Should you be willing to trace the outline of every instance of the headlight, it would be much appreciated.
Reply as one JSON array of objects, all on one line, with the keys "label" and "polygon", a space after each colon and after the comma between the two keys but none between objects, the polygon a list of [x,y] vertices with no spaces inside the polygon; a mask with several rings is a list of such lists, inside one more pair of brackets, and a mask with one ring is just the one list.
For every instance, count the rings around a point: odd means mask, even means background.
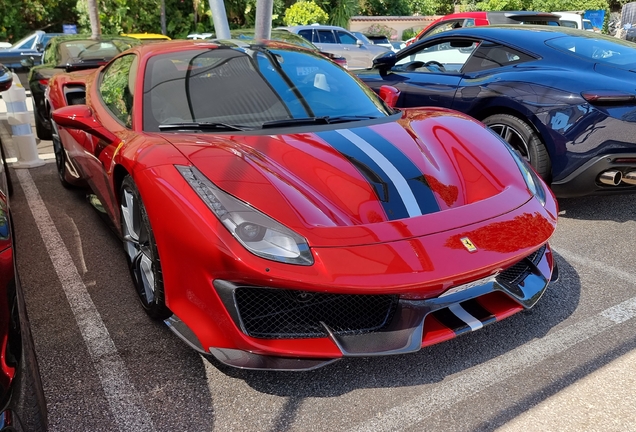
[{"label": "headlight", "polygon": [[500,136],[496,133],[488,128],[492,133],[495,136],[503,143],[514,159],[522,175],[529,190],[540,202],[544,207],[546,203],[546,193],[541,181],[536,173],[525,159],[524,159]]},{"label": "headlight", "polygon": [[189,166],[176,166],[177,169],[194,190],[229,231],[247,250],[256,255],[266,259],[285,263],[303,265],[312,265],[314,261],[308,245],[305,239],[279,223],[245,203],[219,189],[196,168]]}]

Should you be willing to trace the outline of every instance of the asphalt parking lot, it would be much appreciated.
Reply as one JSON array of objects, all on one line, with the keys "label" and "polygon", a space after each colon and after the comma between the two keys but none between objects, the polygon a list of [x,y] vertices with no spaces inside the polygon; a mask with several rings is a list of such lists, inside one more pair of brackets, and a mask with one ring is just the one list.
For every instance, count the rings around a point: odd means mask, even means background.
[{"label": "asphalt parking lot", "polygon": [[[48,405],[51,431],[307,431],[391,431],[395,430],[432,431],[617,431],[636,430],[636,276],[634,266],[636,223],[636,195],[579,198],[560,201],[560,223],[552,242],[560,272],[560,281],[553,283],[535,308],[454,340],[407,355],[379,358],[346,359],[312,372],[293,373],[240,371],[209,362],[185,345],[163,325],[149,320],[137,302],[120,242],[87,201],[85,191],[64,189],[57,179],[49,142],[38,143],[38,149],[47,164],[34,169],[11,169],[15,190],[11,206],[17,241],[18,268],[25,293]],[[0,111],[0,137],[12,156],[13,148],[4,114]]]}]

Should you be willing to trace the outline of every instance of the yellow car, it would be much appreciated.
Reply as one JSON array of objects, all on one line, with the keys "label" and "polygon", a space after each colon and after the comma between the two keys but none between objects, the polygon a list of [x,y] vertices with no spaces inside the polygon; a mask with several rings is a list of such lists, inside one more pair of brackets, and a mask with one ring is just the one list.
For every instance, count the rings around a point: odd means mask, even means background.
[{"label": "yellow car", "polygon": [[171,38],[167,36],[162,34],[146,33],[135,33],[131,34],[122,34],[120,35],[142,40],[142,43],[153,42],[165,40],[171,40]]}]

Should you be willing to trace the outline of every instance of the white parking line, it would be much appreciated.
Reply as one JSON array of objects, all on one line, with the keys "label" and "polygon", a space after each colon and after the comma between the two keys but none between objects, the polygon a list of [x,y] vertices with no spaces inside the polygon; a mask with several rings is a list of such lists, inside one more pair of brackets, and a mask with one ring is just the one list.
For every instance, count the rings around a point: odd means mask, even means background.
[{"label": "white parking line", "polygon": [[[506,380],[521,372],[569,349],[577,344],[602,333],[623,322],[636,317],[636,296],[586,319],[519,347],[492,360],[474,367],[457,377],[444,382],[432,393],[422,394],[406,403],[390,409],[378,417],[371,419],[356,426],[352,431],[398,431],[418,424],[435,413],[455,405],[489,387]],[[636,277],[619,269],[613,268],[602,263],[585,258],[564,250],[555,251],[563,257],[611,274],[615,277],[630,283],[636,283]]]},{"label": "white parking line", "polygon": [[112,417],[121,431],[155,431],[154,426],[133,384],[130,380],[128,372],[88,292],[70,255],[57,230],[28,170],[19,169],[15,171],[54,267],[89,352],[109,405]]}]

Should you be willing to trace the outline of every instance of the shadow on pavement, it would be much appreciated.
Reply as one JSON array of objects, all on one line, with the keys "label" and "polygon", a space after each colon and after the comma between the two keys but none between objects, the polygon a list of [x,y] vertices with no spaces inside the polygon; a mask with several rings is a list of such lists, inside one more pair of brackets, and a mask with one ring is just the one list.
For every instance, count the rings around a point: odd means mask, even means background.
[{"label": "shadow on pavement", "polygon": [[636,220],[636,194],[621,194],[623,195],[600,196],[592,196],[576,198],[560,199],[559,204],[560,212],[558,216],[571,219],[594,220],[605,220],[621,222]]}]

